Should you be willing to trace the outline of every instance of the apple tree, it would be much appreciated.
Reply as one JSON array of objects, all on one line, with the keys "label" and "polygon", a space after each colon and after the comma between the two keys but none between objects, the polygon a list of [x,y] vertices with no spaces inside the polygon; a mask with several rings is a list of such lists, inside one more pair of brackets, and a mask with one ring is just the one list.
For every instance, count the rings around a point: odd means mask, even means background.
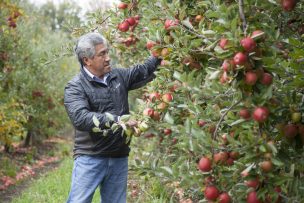
[{"label": "apple tree", "polygon": [[[155,80],[148,85],[139,103],[138,112],[131,115],[136,119],[147,122],[151,128],[141,137],[158,137],[158,144],[151,153],[156,160],[149,162],[139,162],[138,166],[146,173],[160,177],[164,184],[178,182],[179,187],[183,189],[183,196],[194,202],[304,202],[304,161],[303,157],[304,133],[304,83],[303,76],[304,54],[304,29],[303,1],[291,0],[216,0],[212,1],[144,0],[139,1],[134,0],[120,2],[116,8],[103,15],[95,15],[99,22],[90,26],[105,34],[115,49],[113,57],[125,67],[145,58],[148,52],[163,59]],[[135,131],[136,136],[146,130],[139,126]],[[181,199],[177,194],[174,198]]]}]

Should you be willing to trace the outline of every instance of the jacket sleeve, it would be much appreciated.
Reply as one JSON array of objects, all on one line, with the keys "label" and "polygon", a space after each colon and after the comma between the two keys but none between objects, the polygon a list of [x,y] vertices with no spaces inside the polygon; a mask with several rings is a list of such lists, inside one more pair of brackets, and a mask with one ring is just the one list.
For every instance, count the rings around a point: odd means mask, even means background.
[{"label": "jacket sleeve", "polygon": [[[105,124],[108,122],[112,122],[107,118],[105,114],[100,113],[91,111],[89,103],[85,93],[82,86],[74,82],[69,82],[65,88],[64,97],[64,104],[69,117],[72,123],[77,130],[91,132],[94,127],[96,127],[94,123],[93,122],[93,116],[95,115],[99,121],[100,122],[100,126],[98,126],[102,129],[106,129]],[[117,120],[117,116],[113,115],[115,120]]]},{"label": "jacket sleeve", "polygon": [[161,61],[162,60],[151,56],[142,64],[134,65],[134,66],[127,69],[127,82],[128,90],[131,90],[139,88],[143,86],[154,79],[155,77],[154,72]]}]

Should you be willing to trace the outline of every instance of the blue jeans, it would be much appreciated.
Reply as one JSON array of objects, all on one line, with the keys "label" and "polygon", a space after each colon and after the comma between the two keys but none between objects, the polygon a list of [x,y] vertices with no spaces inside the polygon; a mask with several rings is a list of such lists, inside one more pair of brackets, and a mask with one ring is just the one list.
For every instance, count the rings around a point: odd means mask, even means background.
[{"label": "blue jeans", "polygon": [[98,186],[100,187],[101,203],[126,203],[127,180],[128,172],[128,157],[118,158],[110,158],[91,156],[85,155],[81,155],[74,160],[74,165],[72,175],[72,180],[70,193],[68,198],[67,203],[91,203],[95,191]]}]

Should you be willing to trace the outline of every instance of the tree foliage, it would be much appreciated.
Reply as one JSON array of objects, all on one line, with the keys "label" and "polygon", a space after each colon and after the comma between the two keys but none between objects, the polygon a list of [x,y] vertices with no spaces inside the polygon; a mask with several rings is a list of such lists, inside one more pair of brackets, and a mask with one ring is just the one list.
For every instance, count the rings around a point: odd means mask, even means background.
[{"label": "tree foliage", "polygon": [[53,32],[50,25],[44,21],[44,17],[41,12],[32,10],[33,5],[25,1],[11,1],[5,0],[0,3],[1,9],[0,20],[1,18],[0,37],[0,81],[1,85],[0,90],[1,100],[0,104],[1,114],[1,122],[0,145],[6,145],[8,150],[12,142],[19,142],[23,140],[28,144],[41,140],[53,134],[64,126],[66,126],[67,117],[63,116],[65,112],[63,105],[63,89],[64,85],[74,72],[73,66],[77,68],[75,64],[70,62],[69,58],[64,56],[70,55],[71,51],[65,49],[65,45],[71,41],[64,32]]},{"label": "tree foliage", "polygon": [[[304,167],[303,152],[304,137],[303,130],[303,64],[304,52],[303,33],[304,19],[302,13],[304,4],[300,1],[245,0],[233,1],[226,0],[204,1],[170,1],[142,0],[140,1],[126,1],[100,18],[108,23],[109,29],[104,30],[97,24],[90,26],[102,32],[116,49],[115,53],[123,66],[127,66],[145,58],[150,50],[153,55],[163,57],[162,65],[157,73],[157,78],[146,89],[142,100],[139,100],[139,112],[134,114],[135,118],[148,121],[151,127],[146,137],[157,136],[160,143],[155,150],[149,152],[149,157],[154,156],[155,161],[138,163],[137,167],[141,167],[143,172],[160,177],[164,183],[177,181],[184,190],[186,196],[197,202],[214,201],[228,194],[233,202],[300,202],[304,201],[303,190],[303,171]],[[257,186],[250,186],[253,180],[259,180]],[[211,161],[211,166],[205,165],[206,159]],[[173,95],[173,100],[169,99],[165,94]],[[131,18],[136,19],[134,24]],[[211,189],[213,193],[209,196]]]}]

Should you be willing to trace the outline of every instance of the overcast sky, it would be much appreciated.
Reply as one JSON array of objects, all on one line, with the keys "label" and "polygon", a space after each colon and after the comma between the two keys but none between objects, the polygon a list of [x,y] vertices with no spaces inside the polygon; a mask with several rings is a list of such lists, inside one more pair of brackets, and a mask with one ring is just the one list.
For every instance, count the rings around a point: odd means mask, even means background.
[{"label": "overcast sky", "polygon": [[54,4],[58,4],[63,2],[65,1],[78,3],[77,4],[86,11],[90,10],[96,6],[96,5],[107,4],[109,6],[113,5],[113,3],[118,2],[120,1],[118,0],[31,0],[29,1],[37,5],[40,5],[50,1],[56,3]]}]

